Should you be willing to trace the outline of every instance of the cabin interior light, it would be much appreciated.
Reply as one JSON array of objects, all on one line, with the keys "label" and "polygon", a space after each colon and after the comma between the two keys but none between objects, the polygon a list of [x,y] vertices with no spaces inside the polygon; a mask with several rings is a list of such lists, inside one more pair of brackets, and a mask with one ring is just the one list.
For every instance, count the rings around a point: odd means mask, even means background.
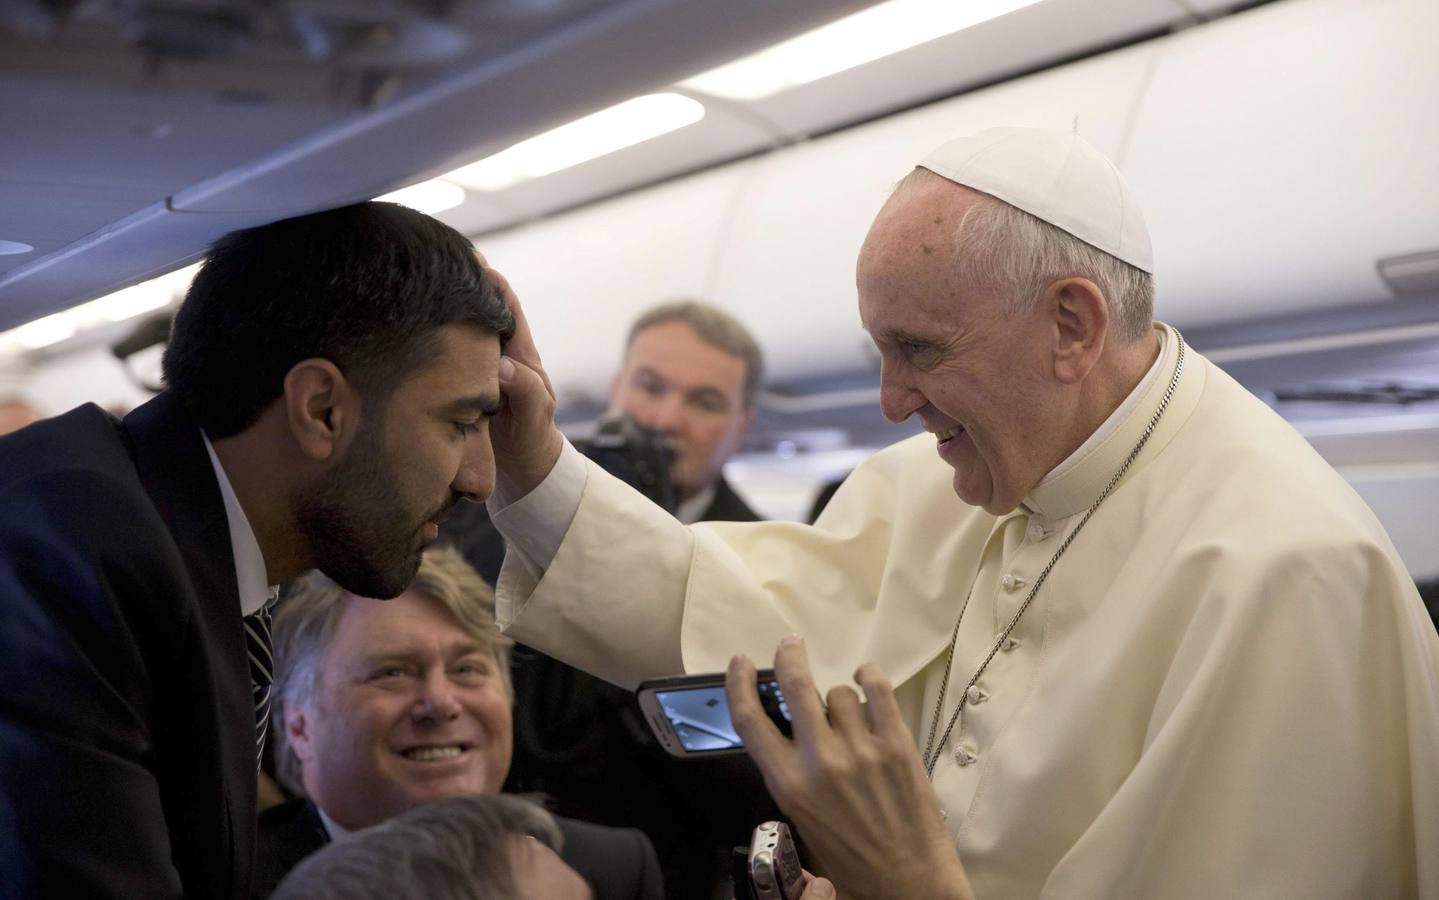
[{"label": "cabin interior light", "polygon": [[704,106],[694,99],[673,93],[658,93],[635,98],[584,117],[515,144],[500,152],[445,174],[444,178],[475,190],[496,191],[591,160],[679,129],[702,119],[705,114]]},{"label": "cabin interior light", "polygon": [[375,198],[378,201],[397,203],[426,214],[431,215],[459,206],[465,201],[467,195],[463,187],[450,181],[438,178],[411,185]]},{"label": "cabin interior light", "polygon": [[94,300],[22,325],[0,334],[0,348],[11,348],[23,351],[33,351],[67,340],[83,331],[102,325],[124,321],[170,305],[183,294],[199,267],[198,263],[111,293]]},{"label": "cabin interior light", "polygon": [[942,37],[1031,5],[1040,0],[889,0],[678,83],[680,87],[732,100],[753,101],[805,84]]}]

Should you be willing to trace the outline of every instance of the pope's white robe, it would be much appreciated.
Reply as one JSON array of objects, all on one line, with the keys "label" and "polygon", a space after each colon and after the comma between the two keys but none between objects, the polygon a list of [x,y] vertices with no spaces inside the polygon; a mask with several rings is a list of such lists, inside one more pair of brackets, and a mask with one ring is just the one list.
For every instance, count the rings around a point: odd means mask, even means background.
[{"label": "pope's white robe", "polygon": [[[978,898],[1371,898],[1439,895],[1439,639],[1387,535],[1357,495],[1281,418],[1190,349],[1178,388],[1143,452],[1060,561],[976,686],[933,776],[935,790]],[[1132,450],[1170,383],[1180,342],[1167,330],[1158,374],[1102,440],[1034,490],[1019,510],[999,518],[960,502],[929,435],[881,450],[845,482],[815,527],[786,523],[710,523],[685,527],[591,464],[572,523],[547,570],[512,555],[500,578],[499,615],[511,636],[620,684],[682,671],[721,671],[735,652],[766,662],[785,633],[801,633],[822,686],[847,682],[860,662],[875,660],[895,683],[907,725],[923,747],[938,696],[946,648],[966,591],[974,590],[959,634],[944,718],[1036,578]],[[501,527],[525,528],[522,513]]]}]

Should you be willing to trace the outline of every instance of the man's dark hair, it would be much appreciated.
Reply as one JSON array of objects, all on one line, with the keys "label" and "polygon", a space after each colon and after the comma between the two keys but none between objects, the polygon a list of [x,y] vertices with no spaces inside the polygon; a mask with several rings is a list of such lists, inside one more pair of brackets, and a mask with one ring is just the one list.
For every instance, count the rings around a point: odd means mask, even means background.
[{"label": "man's dark hair", "polygon": [[212,438],[229,437],[249,427],[282,392],[285,375],[300,360],[319,357],[331,361],[364,392],[366,403],[381,399],[436,352],[436,329],[467,321],[497,333],[502,343],[514,333],[514,318],[481,269],[470,242],[453,229],[428,216],[396,204],[367,202],[233,232],[216,241],[177,313],[162,364],[166,383]]}]

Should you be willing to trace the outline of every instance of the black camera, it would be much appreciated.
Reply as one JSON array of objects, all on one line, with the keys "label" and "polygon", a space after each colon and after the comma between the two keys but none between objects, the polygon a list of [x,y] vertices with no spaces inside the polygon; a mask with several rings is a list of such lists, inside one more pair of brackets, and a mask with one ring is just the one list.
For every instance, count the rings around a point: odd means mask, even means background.
[{"label": "black camera", "polygon": [[675,453],[673,442],[667,435],[641,425],[632,417],[620,414],[610,414],[599,420],[594,432],[589,438],[574,441],[574,446],[604,469],[629,484],[668,512],[673,513],[678,505],[671,474]]}]

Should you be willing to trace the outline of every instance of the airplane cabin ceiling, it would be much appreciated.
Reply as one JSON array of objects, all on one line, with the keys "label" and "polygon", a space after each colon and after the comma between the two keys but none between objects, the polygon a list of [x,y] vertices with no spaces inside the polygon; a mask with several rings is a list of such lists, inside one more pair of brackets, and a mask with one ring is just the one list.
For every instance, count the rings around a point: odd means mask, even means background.
[{"label": "airplane cabin ceiling", "polygon": [[[0,256],[0,331],[192,262],[215,237],[232,229],[374,196],[465,164],[533,134],[633,96],[671,88],[674,82],[872,4],[874,0],[491,0],[347,3],[287,0],[261,5],[231,0],[139,0],[126,4],[25,0],[0,9],[0,240],[31,244],[32,252]],[[470,235],[494,231],[673,176],[793,143],[890,112],[1200,21],[1217,8],[1194,0],[1045,0],[1009,15],[763,100],[743,102],[702,97],[708,113],[701,123],[615,154],[501,192],[478,194],[443,217]]]}]

